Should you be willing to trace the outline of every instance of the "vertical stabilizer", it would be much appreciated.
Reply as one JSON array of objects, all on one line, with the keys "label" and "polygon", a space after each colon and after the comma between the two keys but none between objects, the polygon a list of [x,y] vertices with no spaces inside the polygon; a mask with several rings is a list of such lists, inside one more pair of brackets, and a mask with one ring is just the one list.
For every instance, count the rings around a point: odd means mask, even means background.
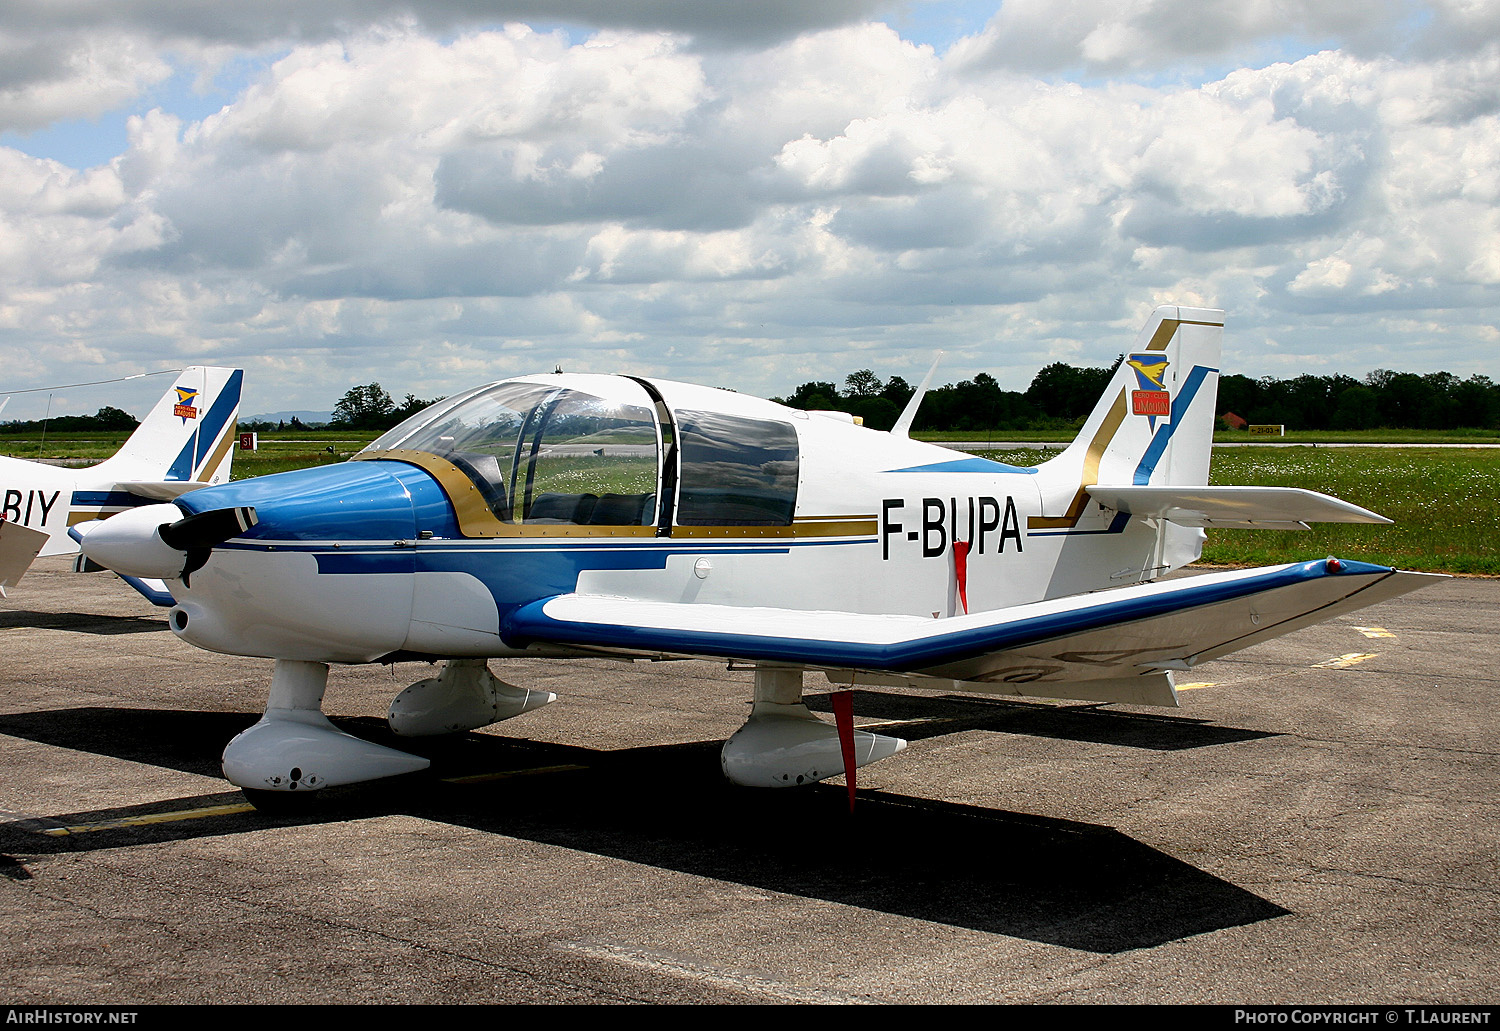
[{"label": "vertical stabilizer", "polygon": [[114,457],[96,467],[94,471],[119,482],[140,481],[219,483],[229,480],[243,375],[240,369],[194,366],[183,370]]},{"label": "vertical stabilizer", "polygon": [[1050,476],[1066,476],[1080,489],[1092,484],[1156,484],[1199,485],[1206,484],[1211,450],[1223,324],[1222,311],[1165,305],[1154,310],[1072,445],[1042,467]]},{"label": "vertical stabilizer", "polygon": [[1039,467],[1038,485],[1043,495],[1043,514],[1028,520],[1028,533],[1065,542],[1092,539],[1101,550],[1093,561],[1112,568],[1112,582],[1060,584],[1052,593],[1114,585],[1132,568],[1131,577],[1148,578],[1196,560],[1202,550],[1203,530],[1162,523],[1154,529],[1148,552],[1140,552],[1140,535],[1122,533],[1129,518],[1123,513],[1106,511],[1091,499],[1086,488],[1096,485],[1202,486],[1208,482],[1223,327],[1223,311],[1175,306],[1157,307],[1124,358],[1074,442],[1063,453]]}]

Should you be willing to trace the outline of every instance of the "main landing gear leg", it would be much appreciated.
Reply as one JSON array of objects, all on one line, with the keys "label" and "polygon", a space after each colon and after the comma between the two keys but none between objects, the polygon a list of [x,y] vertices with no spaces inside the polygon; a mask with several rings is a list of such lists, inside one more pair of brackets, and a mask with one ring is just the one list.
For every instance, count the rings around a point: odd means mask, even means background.
[{"label": "main landing gear leg", "polygon": [[[843,774],[845,766],[837,728],[814,715],[802,701],[803,669],[763,666],[756,668],[754,704],[748,721],[725,743],[720,758],[725,775],[736,784],[754,787],[791,787]],[[903,739],[857,730],[853,734],[856,768],[903,751],[907,743]]]},{"label": "main landing gear leg", "polygon": [[276,661],[266,712],[260,721],[231,740],[223,755],[223,771],[226,778],[249,793],[311,792],[322,788],[371,780],[425,769],[429,760],[357,738],[336,729],[320,711],[329,670],[325,663],[281,659]]}]

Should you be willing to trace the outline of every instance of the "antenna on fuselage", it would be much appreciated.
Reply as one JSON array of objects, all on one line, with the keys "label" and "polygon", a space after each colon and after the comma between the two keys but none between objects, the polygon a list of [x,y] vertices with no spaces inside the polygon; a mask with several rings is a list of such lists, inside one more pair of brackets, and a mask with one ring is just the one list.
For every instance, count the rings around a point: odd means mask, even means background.
[{"label": "antenna on fuselage", "polygon": [[894,436],[907,437],[923,398],[928,389],[943,356],[944,352],[937,351],[933,363],[890,432]]}]

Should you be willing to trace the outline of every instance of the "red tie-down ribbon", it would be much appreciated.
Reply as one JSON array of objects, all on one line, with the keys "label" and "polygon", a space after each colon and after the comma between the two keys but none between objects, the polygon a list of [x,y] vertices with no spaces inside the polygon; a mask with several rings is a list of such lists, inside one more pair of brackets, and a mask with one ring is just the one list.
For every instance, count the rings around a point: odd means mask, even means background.
[{"label": "red tie-down ribbon", "polygon": [[970,542],[954,540],[952,547],[959,599],[964,613],[968,612],[966,591],[967,577],[967,559],[970,548]]}]

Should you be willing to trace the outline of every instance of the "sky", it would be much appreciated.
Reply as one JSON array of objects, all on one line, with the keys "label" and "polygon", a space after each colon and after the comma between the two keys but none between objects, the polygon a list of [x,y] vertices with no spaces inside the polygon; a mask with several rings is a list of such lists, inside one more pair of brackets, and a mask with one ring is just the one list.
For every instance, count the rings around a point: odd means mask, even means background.
[{"label": "sky", "polygon": [[1126,349],[1154,305],[1179,303],[1227,310],[1223,371],[1257,378],[1392,370],[1500,376],[1500,0],[747,0],[737,5],[674,0],[7,0],[0,48],[0,391],[17,391],[0,418],[150,407],[164,379],[42,390],[201,363],[245,368],[244,413],[330,408],[349,387],[377,380],[396,396],[439,397],[481,382],[534,372],[625,372],[783,396],[808,379],[839,382],[858,368],[917,381],[941,349],[940,383],[986,374],[1019,391],[1049,362],[1102,366]]}]

